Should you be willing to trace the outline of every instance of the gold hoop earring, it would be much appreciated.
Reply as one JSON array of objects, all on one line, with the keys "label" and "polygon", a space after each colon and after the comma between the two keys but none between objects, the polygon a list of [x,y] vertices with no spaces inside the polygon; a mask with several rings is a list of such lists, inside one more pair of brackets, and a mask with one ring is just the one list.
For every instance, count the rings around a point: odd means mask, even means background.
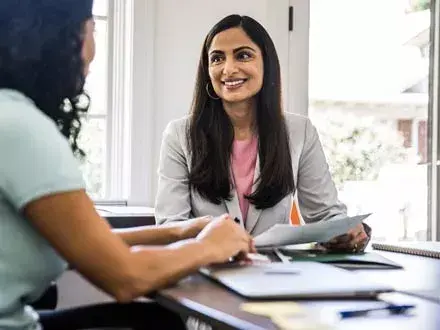
[{"label": "gold hoop earring", "polygon": [[213,97],[210,92],[209,89],[209,82],[208,82],[205,87],[207,93],[210,98],[214,100],[218,100],[221,98],[217,96],[218,97]]}]

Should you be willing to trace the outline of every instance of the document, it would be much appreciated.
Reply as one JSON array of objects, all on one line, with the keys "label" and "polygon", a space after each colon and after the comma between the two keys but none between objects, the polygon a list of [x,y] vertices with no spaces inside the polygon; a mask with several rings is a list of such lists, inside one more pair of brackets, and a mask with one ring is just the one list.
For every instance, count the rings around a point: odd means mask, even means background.
[{"label": "document", "polygon": [[304,308],[300,304],[293,302],[284,302],[281,301],[277,302],[250,302],[241,304],[240,309],[246,312],[257,315],[268,317],[276,324],[279,329],[284,330],[316,330],[333,329],[332,324],[311,309]]},{"label": "document", "polygon": [[103,213],[105,216],[108,212],[109,214],[134,215],[154,215],[154,208],[147,207],[131,206],[97,206],[95,207],[98,212],[99,213]]},{"label": "document", "polygon": [[286,302],[281,301],[277,302],[249,302],[241,304],[240,309],[249,313],[270,317],[275,315],[302,314],[304,311],[300,304],[293,302]]},{"label": "document", "polygon": [[346,233],[351,229],[358,225],[371,214],[365,214],[361,215],[334,219],[298,226],[293,226],[289,224],[277,224],[275,225],[265,232],[255,237],[254,241],[257,248],[268,247],[276,247],[296,244],[300,244],[314,242],[326,242],[338,236]]}]

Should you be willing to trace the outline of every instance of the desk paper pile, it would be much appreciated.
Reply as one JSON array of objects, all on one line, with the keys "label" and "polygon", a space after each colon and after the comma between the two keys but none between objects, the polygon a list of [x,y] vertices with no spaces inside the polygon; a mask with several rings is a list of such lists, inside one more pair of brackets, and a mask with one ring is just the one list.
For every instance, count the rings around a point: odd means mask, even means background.
[{"label": "desk paper pile", "polygon": [[327,330],[334,329],[334,322],[322,320],[318,319],[316,314],[311,314],[297,303],[293,302],[258,302],[254,303],[244,303],[240,306],[242,310],[249,313],[262,316],[269,317],[278,328],[282,330]]}]

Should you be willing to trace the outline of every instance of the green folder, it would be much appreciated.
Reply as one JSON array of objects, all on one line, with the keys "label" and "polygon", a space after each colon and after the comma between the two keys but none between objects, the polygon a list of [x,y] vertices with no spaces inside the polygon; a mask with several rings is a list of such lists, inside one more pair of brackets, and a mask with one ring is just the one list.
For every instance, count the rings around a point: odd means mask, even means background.
[{"label": "green folder", "polygon": [[318,250],[305,250],[299,249],[299,250],[288,248],[278,248],[277,252],[288,258],[291,262],[310,261],[322,262],[334,265],[346,269],[399,269],[403,268],[402,266],[389,259],[384,257],[377,253],[373,252],[351,253],[337,253],[325,252]]}]

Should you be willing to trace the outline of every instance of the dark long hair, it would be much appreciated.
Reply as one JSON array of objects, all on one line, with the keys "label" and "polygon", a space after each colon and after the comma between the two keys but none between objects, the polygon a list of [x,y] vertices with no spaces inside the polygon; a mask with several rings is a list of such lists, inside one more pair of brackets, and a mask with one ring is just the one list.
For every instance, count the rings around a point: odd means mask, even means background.
[{"label": "dark long hair", "polygon": [[[81,54],[84,35],[84,24],[89,17],[85,16],[85,12],[81,13],[81,18],[74,16],[75,11],[74,7],[69,5],[75,5],[74,1],[58,0],[41,1],[1,0],[0,29],[0,88],[14,89],[29,97],[41,111],[54,120],[60,131],[69,141],[73,153],[79,156],[85,156],[83,152],[76,142],[81,129],[81,116],[87,112],[89,104],[89,98],[84,92],[83,87],[85,82],[84,65]],[[78,0],[76,6],[85,8],[90,7],[91,1]]]},{"label": "dark long hair", "polygon": [[220,32],[235,27],[241,27],[249,37],[261,50],[263,58],[264,70],[263,85],[256,97],[257,102],[256,123],[259,140],[260,175],[258,179],[257,187],[253,194],[246,197],[252,204],[261,209],[272,207],[287,195],[295,190],[288,134],[282,109],[280,65],[274,44],[264,27],[256,21],[248,16],[230,15],[218,22],[207,35],[201,53],[198,69],[190,117],[190,123],[187,131],[189,148],[191,152],[191,167],[189,175],[189,185],[202,196],[212,202],[218,204],[224,199],[230,199],[231,184],[230,169],[230,159],[234,134],[232,123],[223,108],[221,100],[215,100],[209,97],[206,90],[206,85],[210,80],[208,70],[208,51],[214,37]]}]

